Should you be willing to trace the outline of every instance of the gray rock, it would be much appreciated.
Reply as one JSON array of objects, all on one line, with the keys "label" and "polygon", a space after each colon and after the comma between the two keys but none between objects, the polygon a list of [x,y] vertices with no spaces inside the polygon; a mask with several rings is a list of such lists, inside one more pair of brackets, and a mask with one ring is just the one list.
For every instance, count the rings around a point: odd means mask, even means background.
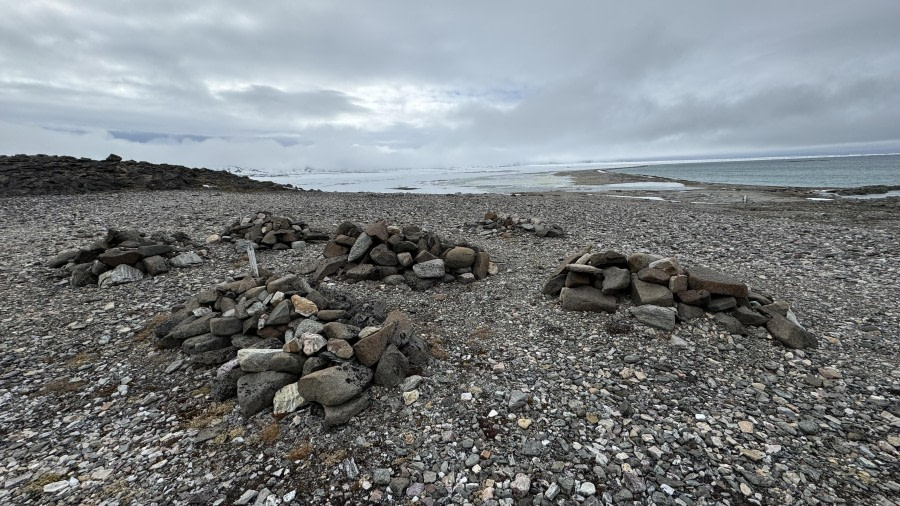
[{"label": "gray rock", "polygon": [[366,393],[363,394],[342,404],[334,406],[324,405],[325,417],[324,424],[325,428],[331,428],[348,423],[350,419],[358,414],[368,407],[371,402],[371,397]]},{"label": "gray rock", "polygon": [[52,259],[46,264],[48,268],[52,268],[53,269],[61,267],[67,264],[71,260],[72,260],[79,254],[80,250],[76,248],[77,249],[69,249],[61,251]]},{"label": "gray rock", "polygon": [[410,336],[408,344],[400,347],[401,352],[408,358],[411,366],[420,367],[426,366],[430,361],[431,357],[428,345],[424,340],[417,336]]},{"label": "gray rock", "polygon": [[305,375],[298,382],[299,393],[306,399],[327,406],[335,406],[345,403],[362,392],[372,380],[373,372],[369,368],[351,364],[344,364],[337,366],[331,367]]},{"label": "gray rock", "polygon": [[144,274],[139,270],[126,264],[119,264],[115,268],[100,275],[98,279],[98,284],[100,287],[113,286],[129,283],[142,280],[144,278]]},{"label": "gray rock", "polygon": [[766,327],[771,335],[786,346],[794,349],[815,348],[819,345],[817,338],[805,329],[782,316],[776,313],[771,315],[771,319],[767,322]]},{"label": "gray rock", "polygon": [[173,348],[180,345],[182,341],[188,338],[207,333],[209,330],[209,322],[213,315],[209,314],[201,317],[190,317],[182,321],[165,336],[161,338],[158,344],[161,348]]},{"label": "gray rock", "polygon": [[442,278],[445,274],[445,264],[443,260],[439,259],[435,259],[413,265],[413,271],[418,278],[429,279]]},{"label": "gray rock", "polygon": [[669,283],[670,275],[661,270],[650,267],[647,267],[637,272],[638,279],[645,282],[663,285],[668,287]]},{"label": "gray rock", "polygon": [[542,294],[547,295],[555,296],[559,294],[562,289],[565,285],[567,277],[567,273],[563,273],[550,278],[546,281],[542,289]]},{"label": "gray rock", "polygon": [[153,256],[142,259],[149,275],[154,276],[167,272],[169,269],[167,261],[162,256]]},{"label": "gray rock", "polygon": [[746,307],[739,307],[734,311],[733,315],[738,321],[745,325],[758,326],[764,326],[770,318],[751,309]]},{"label": "gray rock", "polygon": [[376,265],[385,266],[397,266],[399,263],[396,253],[390,250],[386,244],[380,244],[374,247],[369,253],[369,256]]},{"label": "gray rock", "polygon": [[725,311],[725,310],[734,308],[738,305],[735,297],[729,296],[712,296],[706,305],[706,309],[711,312]]},{"label": "gray rock", "polygon": [[603,278],[601,290],[603,294],[611,294],[626,289],[630,286],[631,280],[630,272],[626,269],[612,266],[611,267],[607,267],[602,270]]},{"label": "gray rock", "polygon": [[409,369],[409,361],[405,355],[393,344],[388,344],[381,356],[376,368],[374,375],[374,382],[379,385],[391,388],[395,387],[401,383],[408,373]]},{"label": "gray rock", "polygon": [[712,294],[705,290],[687,290],[676,293],[676,295],[679,301],[685,304],[702,307],[709,303]]},{"label": "gray rock", "polygon": [[674,329],[676,322],[676,312],[673,308],[662,307],[655,305],[642,305],[631,308],[632,315],[640,322],[646,325],[663,330],[670,331]]},{"label": "gray rock", "polygon": [[240,367],[246,372],[261,372],[270,370],[270,362],[273,356],[277,353],[282,353],[281,349],[244,348],[238,352],[238,356]]},{"label": "gray rock", "polygon": [[274,326],[288,324],[291,320],[291,313],[293,310],[293,306],[290,300],[281,300],[270,313],[266,321],[266,326]]},{"label": "gray rock", "polygon": [[185,340],[182,344],[182,351],[186,354],[190,355],[198,353],[226,348],[230,345],[230,340],[225,337],[209,334],[203,334],[201,335],[192,337]]},{"label": "gray rock", "polygon": [[637,278],[637,275],[633,275],[631,284],[632,298],[635,305],[643,305],[647,304],[659,306],[672,306],[674,303],[673,294],[668,290],[667,286],[644,282]]},{"label": "gray rock", "polygon": [[361,232],[356,239],[351,249],[347,258],[347,261],[352,262],[356,262],[364,257],[373,244],[373,239],[367,234]]},{"label": "gray rock", "polygon": [[192,251],[188,251],[178,255],[169,260],[170,264],[174,267],[181,268],[190,267],[202,264],[203,262],[202,258],[197,253]]},{"label": "gray rock", "polygon": [[472,266],[474,264],[476,257],[476,252],[472,249],[467,247],[457,246],[447,251],[444,258],[446,267],[450,269],[458,269]]},{"label": "gray rock", "polygon": [[272,354],[269,358],[268,367],[269,370],[294,374],[298,375],[302,374],[306,358],[301,355],[297,354],[280,352]]},{"label": "gray rock", "polygon": [[211,333],[217,336],[229,336],[242,333],[243,321],[234,317],[220,317],[218,318],[211,318],[209,321],[209,328]]},{"label": "gray rock", "polygon": [[617,310],[618,306],[616,299],[610,295],[605,295],[599,290],[591,286],[582,286],[574,288],[563,288],[560,295],[560,300],[562,309],[573,311],[577,311],[608,312],[613,313]]},{"label": "gray rock", "polygon": [[312,279],[315,284],[321,281],[326,277],[333,275],[339,271],[347,262],[348,256],[344,255],[333,257],[320,260],[313,274]]},{"label": "gray rock", "polygon": [[703,289],[713,294],[727,295],[735,297],[747,297],[748,291],[746,284],[731,276],[709,268],[701,266],[692,266],[687,272],[689,279],[689,288],[698,290]]},{"label": "gray rock", "polygon": [[361,264],[347,270],[345,274],[350,279],[358,281],[377,279],[378,275],[378,270],[373,264]]},{"label": "gray rock", "polygon": [[246,417],[250,417],[271,405],[277,392],[283,387],[295,381],[298,377],[293,374],[271,371],[249,374],[245,374],[237,380],[237,395],[242,415]]},{"label": "gray rock", "polygon": [[318,321],[313,320],[309,319],[304,319],[299,322],[295,328],[295,335],[301,335],[305,333],[317,333],[321,334],[324,328],[324,324]]},{"label": "gray rock", "polygon": [[732,334],[747,335],[748,333],[745,327],[734,317],[724,313],[716,313],[714,317],[716,321],[723,325],[725,327],[726,331]]},{"label": "gray rock", "polygon": [[663,258],[658,255],[643,253],[635,253],[627,257],[627,262],[630,272],[637,272],[644,268],[648,267],[652,263]]}]

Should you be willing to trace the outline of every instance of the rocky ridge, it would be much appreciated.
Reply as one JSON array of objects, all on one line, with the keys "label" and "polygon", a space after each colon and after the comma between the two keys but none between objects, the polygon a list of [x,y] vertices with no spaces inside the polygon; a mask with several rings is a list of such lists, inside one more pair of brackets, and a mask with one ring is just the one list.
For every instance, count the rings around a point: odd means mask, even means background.
[{"label": "rocky ridge", "polygon": [[15,155],[0,155],[0,196],[20,196],[76,194],[95,192],[137,190],[166,190],[209,189],[231,191],[262,191],[287,190],[291,187],[266,181],[260,181],[222,171],[165,164],[154,164],[142,161],[126,160],[112,153],[104,160],[96,160],[66,156],[30,155],[19,154]]},{"label": "rocky ridge", "polygon": [[800,325],[788,302],[773,300],[770,296],[750,290],[745,283],[731,276],[704,266],[684,267],[676,258],[644,253],[626,255],[613,250],[592,253],[590,244],[559,264],[542,288],[542,294],[559,297],[561,307],[566,310],[616,313],[619,308],[619,300],[628,291],[633,306],[629,311],[641,324],[667,331],[674,330],[677,320],[688,320],[704,316],[706,311],[713,313],[716,321],[732,334],[749,335],[748,327],[765,327],[773,337],[789,348],[800,349],[818,346],[817,338]]}]

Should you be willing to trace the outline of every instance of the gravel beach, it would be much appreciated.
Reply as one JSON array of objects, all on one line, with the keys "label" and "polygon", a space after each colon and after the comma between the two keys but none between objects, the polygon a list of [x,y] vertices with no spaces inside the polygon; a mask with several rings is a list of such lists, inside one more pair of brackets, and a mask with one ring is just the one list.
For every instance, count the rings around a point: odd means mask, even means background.
[{"label": "gravel beach", "polygon": [[[0,504],[341,504],[376,503],[471,504],[898,504],[900,477],[900,199],[811,201],[793,194],[786,198],[719,199],[711,205],[623,199],[600,194],[430,195],[300,192],[237,193],[197,190],[0,198]],[[469,241],[489,251],[500,273],[470,285],[444,284],[423,292],[372,282],[325,281],[325,288],[408,313],[435,357],[421,373],[418,401],[406,405],[400,388],[372,387],[372,405],[344,426],[326,430],[318,408],[306,408],[275,422],[269,410],[244,420],[234,402],[216,403],[208,387],[216,369],[188,363],[180,350],[159,350],[150,328],[189,296],[248,269],[229,243],[203,244],[205,238],[248,214],[263,210],[291,216],[329,232],[344,220],[418,225],[450,240]],[[800,322],[820,340],[819,349],[788,350],[765,334],[731,335],[710,316],[679,324],[672,333],[643,326],[622,310],[615,314],[565,312],[540,289],[561,259],[585,246],[675,256],[683,263],[711,265],[789,303]],[[59,251],[102,238],[108,228],[184,232],[201,245],[202,265],[119,286],[72,288],[44,265]],[[480,236],[469,224],[489,211],[538,217],[567,231],[563,238]],[[258,252],[259,263],[279,274],[320,256],[321,244],[304,248]]]}]

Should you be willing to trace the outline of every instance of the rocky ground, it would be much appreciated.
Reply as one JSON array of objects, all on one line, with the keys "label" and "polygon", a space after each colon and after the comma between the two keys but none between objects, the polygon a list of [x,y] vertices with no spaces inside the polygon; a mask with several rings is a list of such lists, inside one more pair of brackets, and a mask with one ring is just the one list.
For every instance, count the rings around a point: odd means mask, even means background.
[{"label": "rocky ground", "polygon": [[[900,319],[898,278],[900,210],[896,202],[778,202],[715,206],[619,199],[593,195],[395,195],[282,192],[258,194],[205,191],[164,191],[0,198],[0,502],[57,504],[348,504],[353,503],[584,504],[898,504],[900,478]],[[310,408],[276,422],[266,411],[244,421],[233,403],[213,403],[208,394],[212,369],[187,364],[179,350],[156,350],[150,329],[175,303],[247,267],[228,242],[206,246],[204,264],[121,286],[71,288],[42,265],[57,252],[101,237],[108,227],[186,232],[198,241],[260,208],[295,217],[327,231],[345,220],[367,223],[379,218],[432,230],[451,240],[470,239],[491,253],[501,272],[473,285],[449,284],[416,293],[405,286],[335,282],[328,288],[408,312],[436,358],[424,371],[418,400],[406,406],[400,389],[372,387],[373,405],[346,426],[325,431],[321,414]],[[729,335],[709,317],[680,324],[673,334],[640,326],[624,311],[612,314],[562,312],[556,300],[541,295],[540,288],[561,257],[587,244],[626,251],[647,251],[717,267],[793,304],[793,312],[821,340],[819,349],[791,352],[770,339]],[[541,217],[566,229],[565,238],[470,237],[463,224],[480,219],[487,209]],[[258,253],[260,263],[279,273],[318,256],[320,245]]]}]

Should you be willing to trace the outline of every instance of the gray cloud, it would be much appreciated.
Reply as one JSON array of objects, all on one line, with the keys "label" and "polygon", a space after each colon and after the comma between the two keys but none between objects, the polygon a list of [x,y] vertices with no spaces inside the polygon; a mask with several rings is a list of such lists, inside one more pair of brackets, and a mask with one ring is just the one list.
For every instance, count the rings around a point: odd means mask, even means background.
[{"label": "gray cloud", "polygon": [[330,169],[467,165],[556,160],[718,156],[805,151],[900,150],[900,32],[895,27],[900,8],[896,1],[832,2],[756,2],[752,4],[649,2],[634,4],[579,1],[551,7],[542,2],[267,2],[261,5],[220,1],[128,3],[100,0],[76,4],[48,1],[7,7],[0,27],[0,152],[44,152],[98,157],[114,150],[126,157],[207,166],[245,165],[283,170],[306,166]]}]

